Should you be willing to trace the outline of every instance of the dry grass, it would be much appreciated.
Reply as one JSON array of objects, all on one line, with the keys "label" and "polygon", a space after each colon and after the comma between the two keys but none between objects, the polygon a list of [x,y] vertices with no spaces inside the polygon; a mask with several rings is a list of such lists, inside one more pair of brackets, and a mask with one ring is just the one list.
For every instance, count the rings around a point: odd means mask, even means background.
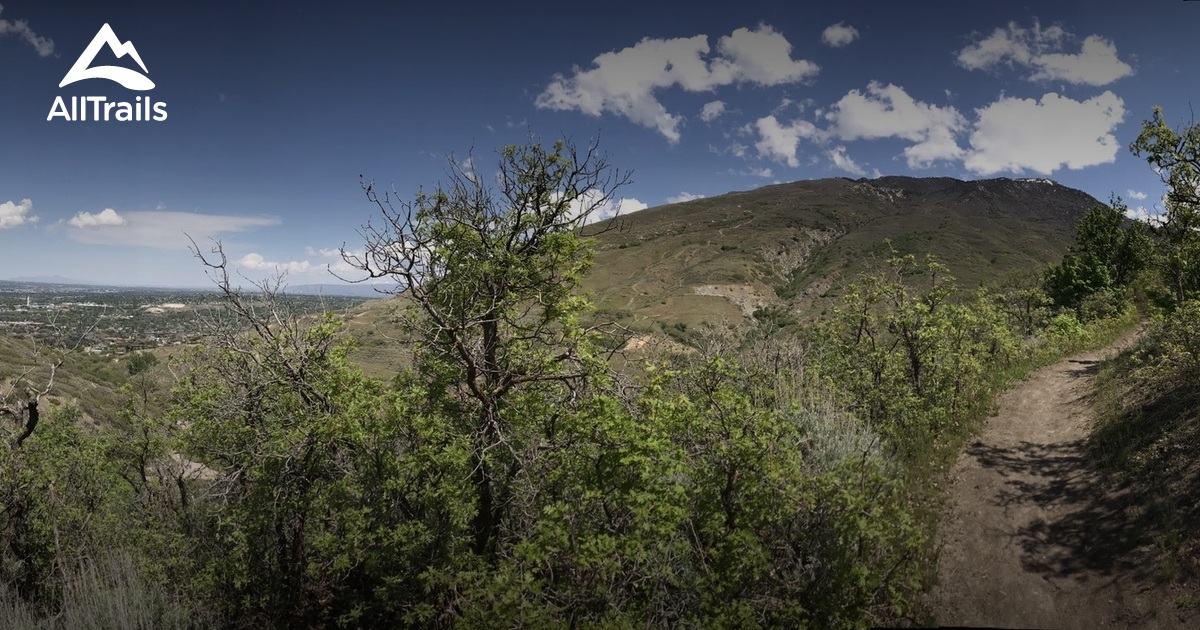
[{"label": "dry grass", "polygon": [[200,619],[161,585],[151,584],[144,579],[135,562],[127,554],[111,553],[95,561],[86,559],[63,571],[61,604],[51,611],[40,610],[0,586],[0,627],[17,629],[110,630],[149,630],[203,627]]}]

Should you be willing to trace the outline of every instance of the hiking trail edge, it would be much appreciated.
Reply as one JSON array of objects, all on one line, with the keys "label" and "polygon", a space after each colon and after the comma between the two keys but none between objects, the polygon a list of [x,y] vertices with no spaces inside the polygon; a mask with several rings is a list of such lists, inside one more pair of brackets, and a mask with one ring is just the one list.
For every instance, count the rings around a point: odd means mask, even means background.
[{"label": "hiking trail edge", "polygon": [[1183,591],[1158,579],[1152,539],[1136,526],[1138,506],[1132,494],[1107,487],[1088,465],[1084,451],[1092,420],[1093,380],[1101,360],[1134,343],[1137,332],[1129,332],[1105,349],[1078,355],[1042,369],[998,398],[998,414],[988,419],[984,430],[967,444],[950,473],[948,499],[939,530],[938,582],[928,597],[935,621],[943,625],[1058,628],[1200,627],[1197,611],[1183,611],[1174,604]]}]

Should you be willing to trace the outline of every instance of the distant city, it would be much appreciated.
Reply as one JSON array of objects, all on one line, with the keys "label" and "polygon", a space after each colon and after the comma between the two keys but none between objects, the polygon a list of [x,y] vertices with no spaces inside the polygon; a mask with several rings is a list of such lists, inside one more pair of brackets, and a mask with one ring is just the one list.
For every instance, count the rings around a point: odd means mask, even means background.
[{"label": "distant city", "polygon": [[[0,335],[34,340],[60,347],[76,347],[87,353],[119,356],[132,351],[199,342],[205,334],[205,323],[215,317],[221,307],[221,296],[213,289],[164,289],[98,286],[67,281],[52,283],[23,280],[0,281]],[[343,310],[361,303],[370,297],[327,294],[319,294],[319,284],[287,289],[285,300],[295,313],[304,314]]]}]

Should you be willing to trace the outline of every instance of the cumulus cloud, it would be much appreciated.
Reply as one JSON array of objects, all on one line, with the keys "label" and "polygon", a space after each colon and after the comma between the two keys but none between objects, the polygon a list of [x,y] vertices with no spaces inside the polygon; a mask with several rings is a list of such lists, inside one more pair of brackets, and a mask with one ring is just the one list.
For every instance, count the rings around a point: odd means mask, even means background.
[{"label": "cumulus cloud", "polygon": [[79,228],[86,228],[104,226],[122,226],[128,222],[122,217],[112,208],[107,208],[98,213],[80,212],[67,222],[71,226]]},{"label": "cumulus cloud", "polygon": [[893,137],[915,142],[903,151],[910,168],[922,168],[940,160],[953,160],[961,157],[963,152],[954,137],[966,128],[966,120],[953,106],[941,107],[914,100],[902,87],[892,84],[884,85],[878,82],[870,82],[866,91],[852,90],[830,108],[825,117],[831,124],[830,133],[843,140],[874,139]]},{"label": "cumulus cloud", "polygon": [[[89,229],[72,229],[67,232],[70,238],[82,243],[124,246],[138,246],[165,249],[183,249],[190,246],[189,235],[199,243],[231,233],[243,232],[260,228],[279,225],[280,219],[271,217],[251,217],[180,212],[157,211],[132,211],[119,215],[114,211],[111,216],[122,219],[125,223],[92,223]],[[67,223],[77,228],[85,227],[74,222],[86,213],[81,213]],[[106,211],[90,216],[94,220],[105,215]]]},{"label": "cumulus cloud", "polygon": [[1090,35],[1083,40],[1079,52],[1062,52],[1067,44],[1078,39],[1056,24],[1044,29],[1036,20],[1031,28],[1024,28],[1011,21],[1006,28],[997,28],[990,36],[967,46],[958,52],[957,59],[959,65],[969,70],[992,70],[1001,65],[1012,67],[1021,66],[1032,71],[1025,79],[1032,81],[1062,80],[1069,83],[1099,86],[1106,85],[1133,73],[1132,67],[1118,58],[1116,47],[1112,42],[1098,35]]},{"label": "cumulus cloud", "polygon": [[820,132],[815,125],[808,121],[802,120],[796,120],[786,125],[780,122],[773,114],[757,120],[755,124],[759,139],[755,146],[760,156],[780,161],[792,167],[799,167],[799,161],[797,155],[799,144],[802,139],[812,139],[819,136]]},{"label": "cumulus cloud", "polygon": [[242,257],[237,263],[244,268],[261,271],[270,271],[274,273],[282,273],[305,272],[309,270],[310,264],[308,260],[300,261],[290,261],[283,263],[265,260],[263,256],[257,253],[249,253]]},{"label": "cumulus cloud", "polygon": [[585,222],[589,224],[610,219],[648,208],[647,204],[635,198],[604,199],[598,190],[589,190],[570,202],[570,209],[573,217],[577,217],[586,210],[590,212]]},{"label": "cumulus cloud", "polygon": [[710,122],[723,114],[726,110],[726,106],[724,102],[719,100],[707,103],[701,108],[700,118],[705,122]]},{"label": "cumulus cloud", "polygon": [[1144,192],[1128,189],[1127,192],[1128,197],[1135,200],[1143,200],[1147,199],[1147,194]]},{"label": "cumulus cloud", "polygon": [[765,23],[753,30],[740,28],[718,40],[715,56],[711,56],[708,35],[667,39],[645,38],[633,46],[599,55],[588,69],[576,67],[570,76],[556,74],[550,84],[534,101],[538,108],[564,111],[575,110],[593,116],[609,113],[624,117],[637,124],[657,131],[673,144],[679,141],[683,116],[668,111],[655,95],[657,91],[675,87],[691,92],[707,92],[722,86],[745,83],[767,86],[803,81],[817,74],[818,68],[813,62],[791,58],[792,45],[779,33]]},{"label": "cumulus cloud", "polygon": [[839,145],[827,151],[826,155],[836,168],[857,176],[862,177],[866,176],[866,171],[847,155],[845,146]]},{"label": "cumulus cloud", "polygon": [[[47,57],[54,53],[54,42],[50,39],[37,35],[29,26],[25,20],[16,20],[0,19],[0,36],[11,34],[20,38],[33,47],[39,56]],[[0,4],[0,14],[4,12],[4,7]]]},{"label": "cumulus cloud", "polygon": [[648,208],[647,204],[635,198],[621,198],[617,200],[611,199],[597,207],[588,218],[587,223],[593,223],[614,218],[618,216],[624,216]]},{"label": "cumulus cloud", "polygon": [[718,43],[719,56],[713,63],[713,86],[746,82],[763,86],[769,86],[802,81],[815,76],[819,70],[818,65],[806,60],[796,60],[791,57],[792,46],[781,34],[768,25],[762,24],[757,29],[738,28],[730,35],[721,37]]},{"label": "cumulus cloud", "polygon": [[677,195],[671,196],[666,199],[667,203],[675,204],[676,203],[681,203],[705,198],[705,195],[701,194],[694,194],[686,192],[682,192]]},{"label": "cumulus cloud", "polygon": [[824,29],[821,38],[822,42],[831,47],[838,48],[843,47],[851,43],[859,37],[859,32],[852,26],[840,22]]},{"label": "cumulus cloud", "polygon": [[0,230],[11,229],[22,225],[35,223],[39,220],[38,216],[32,214],[33,205],[31,199],[23,199],[18,202],[8,201],[0,204]]},{"label": "cumulus cloud", "polygon": [[1077,101],[1052,92],[1044,95],[1040,100],[1006,97],[977,110],[978,118],[970,137],[970,149],[964,161],[965,167],[973,173],[987,175],[1003,171],[1020,173],[1029,170],[1046,176],[1063,166],[1072,169],[1113,162],[1120,147],[1112,132],[1125,117],[1124,102],[1109,90],[1086,101]]}]

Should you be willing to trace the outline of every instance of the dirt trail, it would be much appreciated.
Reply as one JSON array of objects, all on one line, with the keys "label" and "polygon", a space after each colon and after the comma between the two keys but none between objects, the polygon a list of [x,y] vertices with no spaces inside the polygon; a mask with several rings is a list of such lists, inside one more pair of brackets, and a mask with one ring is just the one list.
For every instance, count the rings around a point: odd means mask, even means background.
[{"label": "dirt trail", "polygon": [[1152,543],[1135,525],[1137,508],[1129,494],[1105,488],[1086,465],[1083,448],[1091,421],[1090,396],[1098,361],[1133,342],[1134,335],[1129,333],[1105,350],[1076,356],[1036,372],[1032,378],[999,397],[997,416],[990,418],[984,431],[966,447],[951,472],[950,500],[939,531],[941,547],[937,584],[930,596],[934,615],[940,625],[1057,628],[1154,627],[1200,627],[1194,612],[1186,613],[1175,607],[1176,591],[1157,580]]}]

